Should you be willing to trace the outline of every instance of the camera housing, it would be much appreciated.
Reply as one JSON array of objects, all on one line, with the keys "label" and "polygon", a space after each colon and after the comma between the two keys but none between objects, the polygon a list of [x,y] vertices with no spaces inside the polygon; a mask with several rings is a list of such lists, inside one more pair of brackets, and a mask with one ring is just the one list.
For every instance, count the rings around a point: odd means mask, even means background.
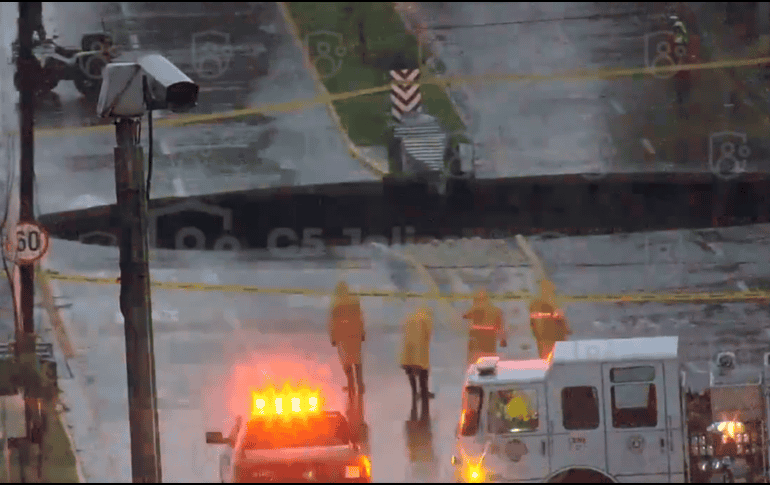
[{"label": "camera housing", "polygon": [[147,82],[149,90],[150,109],[166,109],[176,112],[188,111],[196,106],[199,90],[199,86],[195,83],[177,67],[162,55],[152,54],[140,58],[139,63],[147,77]]},{"label": "camera housing", "polygon": [[176,112],[187,111],[196,105],[200,87],[167,59],[159,54],[152,54],[143,57],[136,63],[112,63],[107,65],[104,72],[102,85],[97,106],[97,114],[101,117],[141,117],[147,110],[166,109]]},{"label": "camera housing", "polygon": [[97,114],[101,117],[138,117],[143,115],[145,111],[145,105],[143,97],[141,65],[132,63],[110,63],[104,68],[102,84],[97,104]]}]

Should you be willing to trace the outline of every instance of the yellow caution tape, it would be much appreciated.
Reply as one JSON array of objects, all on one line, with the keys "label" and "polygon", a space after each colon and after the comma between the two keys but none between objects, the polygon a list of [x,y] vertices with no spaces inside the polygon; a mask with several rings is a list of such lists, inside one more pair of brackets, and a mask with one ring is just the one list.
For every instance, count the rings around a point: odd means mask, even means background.
[{"label": "yellow caution tape", "polygon": [[[597,70],[589,70],[550,74],[504,74],[492,73],[466,76],[444,77],[429,77],[421,81],[420,84],[434,84],[439,86],[503,82],[608,79],[641,75],[650,75],[675,72],[682,69],[699,70],[752,66],[770,63],[770,57],[761,58],[719,61],[695,64],[637,68],[605,68]],[[328,95],[320,95],[313,98],[299,99],[287,102],[264,105],[251,108],[211,114],[188,115],[154,121],[156,126],[178,126],[203,123],[211,123],[240,117],[298,111],[319,105],[366,95],[389,91],[392,86],[388,85]],[[86,127],[72,127],[34,130],[37,136],[82,135],[113,130],[112,124]]]},{"label": "yellow caution tape", "polygon": [[[733,292],[651,293],[568,295],[561,295],[557,297],[560,303],[577,303],[596,302],[619,303],[641,303],[654,302],[673,303],[714,302],[741,302],[753,300],[770,300],[770,291],[737,291]],[[158,289],[196,291],[232,292],[262,294],[287,294],[320,297],[333,296],[333,290],[317,290],[305,288],[275,288],[245,285],[230,285],[159,281],[152,281],[151,286]],[[437,296],[433,293],[407,292],[397,292],[382,290],[364,290],[352,293],[360,297],[409,298],[455,300],[453,301],[474,299],[475,293],[450,293]],[[56,280],[74,283],[103,284],[119,284],[118,278],[91,277],[71,274],[63,274],[53,271],[43,271],[48,278]],[[530,300],[536,296],[528,292],[507,292],[503,293],[489,294],[491,301]]]}]

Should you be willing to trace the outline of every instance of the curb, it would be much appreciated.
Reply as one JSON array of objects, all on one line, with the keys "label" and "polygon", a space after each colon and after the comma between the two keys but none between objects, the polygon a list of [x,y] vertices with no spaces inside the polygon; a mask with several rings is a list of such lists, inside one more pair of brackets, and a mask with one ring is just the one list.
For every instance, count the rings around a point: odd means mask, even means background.
[{"label": "curb", "polygon": [[[336,110],[333,105],[333,101],[326,102],[327,110],[348,149],[349,154],[358,161],[365,168],[380,178],[388,174],[388,170],[382,167],[388,167],[387,161],[378,160],[368,156],[361,151],[361,149],[354,144],[347,133]],[[309,52],[305,47],[300,35],[299,30],[291,15],[285,2],[276,2],[281,13],[295,43],[302,53],[304,62],[306,69],[312,76],[316,89],[320,95],[329,97],[330,94],[323,83],[310,58]]]},{"label": "curb", "polygon": [[[68,416],[68,413],[62,409],[57,411],[58,416],[71,447],[75,463],[76,472],[78,477],[79,483],[88,483],[88,481],[85,477],[82,461],[78,452],[77,444],[74,435],[74,425]],[[64,399],[59,398],[59,404],[64,406],[67,401],[65,395]],[[62,395],[65,393],[61,392],[59,393]]]},{"label": "curb", "polygon": [[[47,276],[41,265],[36,273],[37,277],[37,285],[41,292],[43,306],[49,316],[49,323],[57,337],[57,344],[67,362],[76,356],[70,340],[67,326],[55,306],[53,284]],[[76,472],[80,483],[87,483],[85,472],[81,457],[77,451],[78,447],[74,435],[75,425],[63,410],[56,410],[70,444],[75,461]],[[60,406],[65,406],[69,400],[62,389],[57,400]],[[78,379],[74,375],[72,379]]]}]

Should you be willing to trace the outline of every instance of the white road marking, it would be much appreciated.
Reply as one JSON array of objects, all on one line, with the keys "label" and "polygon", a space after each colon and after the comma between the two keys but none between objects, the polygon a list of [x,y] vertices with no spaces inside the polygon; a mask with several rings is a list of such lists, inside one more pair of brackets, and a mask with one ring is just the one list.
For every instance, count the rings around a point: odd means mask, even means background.
[{"label": "white road marking", "polygon": [[173,180],[173,184],[175,192],[175,196],[180,197],[186,197],[187,193],[184,187],[184,185],[180,177],[178,177]]},{"label": "white road marking", "polygon": [[620,104],[620,103],[613,99],[611,99],[610,102],[613,107],[617,112],[618,114],[622,115],[626,114],[625,110],[624,109]]},{"label": "white road marking", "polygon": [[655,150],[653,146],[650,141],[646,138],[641,138],[641,142],[646,152],[651,155],[655,155]]},{"label": "white road marking", "polygon": [[706,244],[717,256],[722,257],[724,256],[724,253],[719,245],[715,243],[706,243]]}]

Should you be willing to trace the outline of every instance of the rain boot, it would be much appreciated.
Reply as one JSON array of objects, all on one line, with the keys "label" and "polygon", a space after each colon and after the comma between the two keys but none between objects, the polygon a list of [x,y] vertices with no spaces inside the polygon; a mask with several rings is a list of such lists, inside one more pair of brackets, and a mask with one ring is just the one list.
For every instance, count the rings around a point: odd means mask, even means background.
[{"label": "rain boot", "polygon": [[344,370],[346,375],[348,385],[344,389],[348,392],[349,403],[354,403],[355,383],[353,373],[353,366],[346,366]]},{"label": "rain boot", "polygon": [[422,399],[426,401],[429,399],[435,399],[435,394],[429,391],[428,385],[428,381],[429,371],[426,369],[421,369],[419,378],[420,378],[421,395]]},{"label": "rain boot", "polygon": [[418,398],[417,387],[417,380],[415,375],[415,371],[412,369],[407,369],[407,373],[412,393],[412,403],[416,403]]}]

